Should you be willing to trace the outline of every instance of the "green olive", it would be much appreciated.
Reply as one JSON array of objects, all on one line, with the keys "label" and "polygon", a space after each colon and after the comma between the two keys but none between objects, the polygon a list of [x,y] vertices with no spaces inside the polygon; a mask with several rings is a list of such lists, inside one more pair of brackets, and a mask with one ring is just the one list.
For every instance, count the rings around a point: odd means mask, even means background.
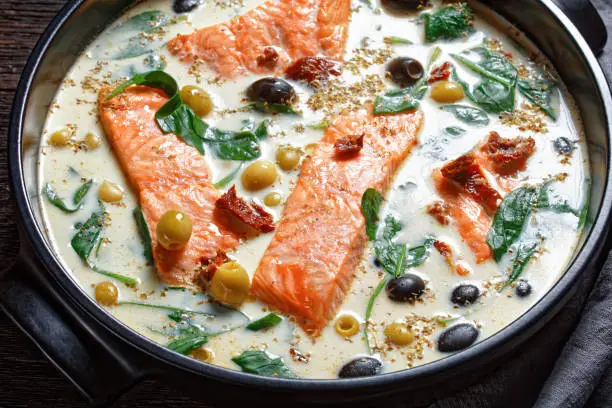
[{"label": "green olive", "polygon": [[92,133],[87,133],[84,140],[86,146],[88,150],[93,150],[99,147],[101,143],[101,141],[99,137]]},{"label": "green olive", "polygon": [[199,87],[191,85],[181,87],[180,94],[182,101],[189,106],[198,116],[202,117],[208,115],[213,109],[213,104],[209,94],[206,91]]},{"label": "green olive", "polygon": [[360,328],[360,324],[356,318],[350,315],[341,315],[336,321],[334,327],[337,333],[345,337],[351,337],[358,333]]},{"label": "green olive", "polygon": [[203,362],[210,363],[214,358],[214,352],[211,350],[207,348],[198,348],[190,352],[190,357],[194,358]]},{"label": "green olive", "polygon": [[98,303],[107,306],[111,306],[115,304],[118,298],[118,289],[113,283],[109,282],[102,282],[97,284],[95,288],[95,296]]},{"label": "green olive", "polygon": [[247,190],[256,191],[266,188],[273,184],[276,180],[278,175],[277,172],[276,165],[270,161],[260,160],[262,161],[257,161],[248,166],[244,171],[242,175],[242,181],[243,185]]},{"label": "green olive", "polygon": [[414,335],[412,331],[408,328],[406,324],[400,323],[391,323],[384,328],[384,333],[388,341],[396,345],[401,346],[405,346],[411,344],[414,340]]},{"label": "green olive", "polygon": [[272,192],[268,194],[267,194],[265,198],[264,197],[264,202],[266,206],[273,207],[277,206],[281,203],[282,199],[282,195],[280,193],[276,192]]},{"label": "green olive", "polygon": [[218,267],[211,280],[208,290],[210,295],[218,302],[232,306],[237,306],[243,303],[248,296],[250,288],[250,279],[248,273],[241,265],[234,261],[230,261]]},{"label": "green olive", "polygon": [[62,147],[68,145],[70,141],[72,134],[69,128],[65,128],[55,132],[50,135],[49,139],[49,143],[54,146],[58,147]]},{"label": "green olive", "polygon": [[167,250],[174,251],[181,249],[189,242],[192,232],[192,223],[190,217],[186,214],[180,211],[170,210],[163,214],[158,222],[156,230],[156,236],[159,244]]},{"label": "green olive", "polygon": [[286,171],[290,171],[297,167],[300,161],[301,155],[300,151],[296,148],[286,146],[288,147],[282,147],[277,150],[276,157],[277,162],[280,168]]},{"label": "green olive", "polygon": [[120,201],[123,197],[124,192],[122,188],[118,184],[107,181],[104,181],[100,186],[98,193],[99,197],[102,201],[111,203]]},{"label": "green olive", "polygon": [[432,87],[431,92],[431,98],[436,101],[440,103],[453,103],[458,101],[464,98],[465,94],[463,89],[458,83],[450,81],[440,81],[435,83]]}]

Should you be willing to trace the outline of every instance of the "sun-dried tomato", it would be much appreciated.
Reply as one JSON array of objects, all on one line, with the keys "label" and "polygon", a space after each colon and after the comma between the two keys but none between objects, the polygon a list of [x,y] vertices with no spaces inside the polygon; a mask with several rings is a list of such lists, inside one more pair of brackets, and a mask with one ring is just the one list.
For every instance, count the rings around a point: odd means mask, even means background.
[{"label": "sun-dried tomato", "polygon": [[235,186],[232,186],[225,194],[216,201],[217,208],[224,210],[229,211],[243,222],[258,231],[264,233],[272,232],[275,228],[274,221],[272,215],[267,212],[260,206],[253,202],[249,203],[237,196]]},{"label": "sun-dried tomato", "polygon": [[450,214],[450,206],[446,203],[442,201],[436,201],[427,205],[427,213],[433,217],[442,225],[448,225],[451,219]]},{"label": "sun-dried tomato", "polygon": [[527,159],[532,155],[535,150],[535,140],[532,138],[518,137],[510,139],[501,137],[498,133],[493,131],[489,135],[488,139],[481,148],[489,157],[494,166],[496,171],[502,174],[511,174],[516,172],[525,168]]},{"label": "sun-dried tomato", "polygon": [[452,63],[446,62],[441,65],[433,69],[430,75],[428,82],[431,84],[437,81],[446,80],[450,77],[451,73]]},{"label": "sun-dried tomato", "polygon": [[334,145],[335,153],[341,156],[350,156],[356,154],[361,151],[363,147],[363,143],[365,135],[366,134],[362,134],[358,136],[349,137],[345,137],[337,140]]},{"label": "sun-dried tomato", "polygon": [[327,79],[331,76],[339,76],[342,71],[342,66],[340,62],[330,59],[322,57],[304,57],[297,60],[286,69],[286,78],[305,81],[311,83],[316,80],[322,81]]},{"label": "sun-dried tomato", "polygon": [[279,53],[274,47],[268,46],[263,49],[262,54],[257,57],[256,60],[258,65],[263,67],[270,68],[270,69],[275,67],[280,57]]},{"label": "sun-dried tomato", "polygon": [[229,259],[224,251],[221,250],[217,250],[217,254],[215,257],[201,260],[201,266],[200,277],[204,282],[208,282],[212,278],[218,267],[230,260]]}]

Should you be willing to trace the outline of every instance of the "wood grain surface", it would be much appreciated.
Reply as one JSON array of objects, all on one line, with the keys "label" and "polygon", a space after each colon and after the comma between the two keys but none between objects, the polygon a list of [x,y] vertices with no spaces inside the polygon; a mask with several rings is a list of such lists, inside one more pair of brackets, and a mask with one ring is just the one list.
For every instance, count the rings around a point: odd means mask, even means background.
[{"label": "wood grain surface", "polygon": [[[8,120],[14,92],[23,66],[34,44],[49,22],[64,4],[66,0],[0,0],[0,265],[8,265],[15,257],[18,249],[17,230],[14,222],[15,213],[9,192],[6,147]],[[76,407],[85,407],[88,405],[73,386],[48,362],[40,351],[14,325],[4,314],[0,311],[0,407],[51,407],[55,408]],[[546,378],[564,342],[540,337],[530,341],[516,360],[531,361],[540,360],[540,364],[524,364],[510,375],[507,370],[491,374],[489,382],[506,385],[531,396],[526,399],[531,400],[537,395],[539,384]],[[114,407],[205,407],[205,403],[193,400],[157,382],[150,381],[142,384],[119,401]],[[455,407],[458,399],[462,407],[473,395],[491,396],[491,401],[503,399],[505,403],[511,402],[502,392],[483,385],[475,385],[470,391],[455,398],[439,402],[436,407]],[[574,318],[578,315],[582,299],[574,299],[561,313],[561,317],[556,319],[545,330],[554,325],[556,334],[566,336],[572,330]],[[529,375],[532,381],[525,383],[523,375]],[[611,0],[596,0],[595,3],[606,4]],[[489,406],[500,406],[492,402]]]}]

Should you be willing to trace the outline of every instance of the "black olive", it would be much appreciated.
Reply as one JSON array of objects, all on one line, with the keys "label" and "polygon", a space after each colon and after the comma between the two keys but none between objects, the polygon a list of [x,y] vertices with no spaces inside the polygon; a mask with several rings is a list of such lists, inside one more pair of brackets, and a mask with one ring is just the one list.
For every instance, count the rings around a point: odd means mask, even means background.
[{"label": "black olive", "polygon": [[426,284],[423,279],[416,275],[412,274],[406,274],[390,280],[386,287],[386,291],[389,298],[392,300],[400,302],[413,302],[424,293]]},{"label": "black olive", "polygon": [[424,70],[422,64],[417,60],[407,57],[398,57],[389,62],[386,69],[390,73],[392,82],[402,87],[406,87],[412,85],[424,76]]},{"label": "black olive", "polygon": [[474,304],[480,296],[480,291],[478,287],[474,285],[470,284],[461,284],[454,289],[451,296],[451,301],[456,304],[461,306],[465,306],[469,304]]},{"label": "black olive", "polygon": [[173,6],[173,10],[177,13],[184,13],[189,12],[193,10],[200,4],[200,0],[175,0]]},{"label": "black olive", "polygon": [[555,150],[556,151],[560,154],[571,154],[574,149],[574,142],[565,137],[560,137],[556,139],[555,139],[553,143],[553,146]]},{"label": "black olive", "polygon": [[452,326],[444,331],[440,336],[438,340],[438,350],[441,352],[452,352],[464,349],[472,345],[478,337],[479,333],[478,329],[474,325],[467,323],[461,323]]},{"label": "black olive", "polygon": [[247,95],[250,100],[264,102],[274,104],[289,104],[297,97],[294,89],[288,82],[278,78],[263,78],[251,84],[247,90]]},{"label": "black olive", "polygon": [[382,362],[380,360],[370,357],[359,357],[349,362],[343,366],[338,374],[339,378],[351,378],[371,376],[377,375],[381,370],[382,366]]},{"label": "black olive", "polygon": [[382,6],[389,11],[397,13],[401,13],[414,12],[420,10],[429,4],[429,0],[382,0]]},{"label": "black olive", "polygon": [[377,268],[381,268],[382,266],[382,265],[378,258],[375,257],[373,262],[374,264]]},{"label": "black olive", "polygon": [[519,280],[515,288],[515,292],[517,296],[522,297],[526,297],[530,295],[532,291],[532,288],[530,284],[525,280]]}]

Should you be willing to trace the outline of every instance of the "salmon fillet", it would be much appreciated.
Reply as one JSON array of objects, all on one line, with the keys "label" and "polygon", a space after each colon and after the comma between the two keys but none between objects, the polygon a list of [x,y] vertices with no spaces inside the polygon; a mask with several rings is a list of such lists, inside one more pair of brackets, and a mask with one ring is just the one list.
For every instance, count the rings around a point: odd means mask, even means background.
[{"label": "salmon fillet", "polygon": [[[335,125],[327,129],[312,155],[304,162],[301,173],[294,190],[288,200],[276,232],[256,271],[252,282],[251,291],[255,297],[273,308],[294,316],[303,329],[310,335],[317,336],[335,314],[343,301],[367,242],[365,231],[365,221],[361,211],[361,201],[364,191],[370,187],[384,193],[389,187],[395,172],[417,142],[417,135],[423,120],[422,111],[388,116],[373,116],[368,108],[348,115],[340,116]],[[335,146],[338,141],[363,135],[363,146],[359,152],[349,156],[339,155]]]},{"label": "salmon fillet", "polygon": [[192,63],[196,60],[205,62],[210,69],[227,78],[232,78],[249,72],[260,74],[282,72],[292,61],[303,57],[320,55],[340,60],[342,59],[347,39],[350,14],[350,0],[270,0],[239,17],[216,25],[200,29],[189,35],[179,35],[168,42],[168,49],[183,62]]},{"label": "salmon fillet", "polygon": [[[432,177],[437,191],[443,201],[439,206],[443,206],[454,223],[456,228],[475,256],[477,263],[482,263],[492,258],[492,252],[486,241],[493,217],[502,201],[501,193],[489,183],[487,173],[495,177],[500,192],[508,192],[516,187],[517,181],[511,177],[519,171],[525,169],[527,160],[535,150],[535,141],[531,138],[518,137],[511,139],[502,138],[497,132],[491,132],[486,139],[476,145],[472,151],[448,163],[441,168],[434,170]],[[434,211],[429,212],[440,220],[445,220]]]},{"label": "salmon fillet", "polygon": [[191,284],[197,275],[197,269],[203,261],[214,258],[219,250],[227,251],[236,247],[240,239],[226,226],[228,222],[225,215],[215,210],[215,203],[220,194],[209,182],[209,169],[202,155],[194,148],[186,144],[175,135],[162,133],[154,118],[155,112],[169,100],[163,91],[143,86],[132,86],[121,94],[109,100],[105,97],[111,89],[103,89],[99,96],[99,112],[101,121],[114,152],[137,194],[152,237],[156,236],[156,225],[165,212],[173,209],[182,211],[190,216],[193,226],[192,236],[186,247],[179,251],[167,251],[153,239],[152,246],[155,264],[159,276],[164,282],[174,285]]}]

